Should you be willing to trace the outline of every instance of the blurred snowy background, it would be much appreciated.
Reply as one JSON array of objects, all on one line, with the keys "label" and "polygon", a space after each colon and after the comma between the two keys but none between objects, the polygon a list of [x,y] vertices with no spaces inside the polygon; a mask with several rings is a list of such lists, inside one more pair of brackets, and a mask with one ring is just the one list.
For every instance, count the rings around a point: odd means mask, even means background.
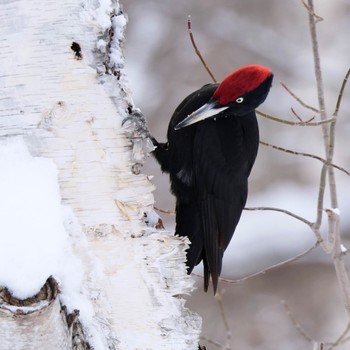
[{"label": "blurred snowy background", "polygon": [[[270,67],[275,75],[273,87],[265,103],[259,107],[261,111],[297,122],[291,111],[291,106],[306,121],[315,115],[302,107],[278,83],[283,82],[306,103],[318,107],[307,12],[300,1],[258,0],[176,0],[128,0],[122,2],[129,19],[125,49],[127,71],[135,103],[145,114],[150,130],[159,141],[165,141],[168,123],[175,108],[189,93],[211,80],[194,52],[187,33],[187,15],[192,16],[192,27],[198,47],[218,81],[242,65],[256,63]],[[318,248],[302,260],[287,267],[267,273],[239,285],[220,284],[224,290],[224,304],[232,333],[231,349],[312,349],[312,343],[298,333],[280,303],[282,299],[286,300],[295,316],[310,336],[316,340],[330,341],[336,339],[346,326],[346,317],[331,264],[331,258]],[[244,212],[224,259],[223,277],[237,278],[264,268],[302,252],[314,243],[315,238],[307,226],[283,214],[272,212]],[[289,210],[311,221],[315,219],[321,163],[316,160],[283,153],[260,145],[258,157],[250,179],[250,188],[247,206],[273,206]],[[315,1],[316,13],[325,19],[317,25],[328,115],[333,113],[339,89],[350,63],[350,0],[334,0],[330,1]],[[294,127],[276,123],[258,116],[261,140],[287,148],[324,157],[324,149],[320,127]],[[225,329],[216,299],[202,292],[202,282],[199,278],[198,288],[187,304],[203,316],[203,336],[226,344]],[[347,87],[339,115],[334,163],[350,170],[350,87]],[[168,177],[160,172],[159,167],[151,157],[144,168],[145,173],[154,176],[156,207],[174,210],[174,197],[170,194]],[[350,178],[337,170],[336,174],[344,245],[350,248]],[[161,214],[167,229],[174,230],[174,217]],[[208,349],[216,349],[214,344],[206,344]],[[349,343],[338,349],[350,349]]]}]

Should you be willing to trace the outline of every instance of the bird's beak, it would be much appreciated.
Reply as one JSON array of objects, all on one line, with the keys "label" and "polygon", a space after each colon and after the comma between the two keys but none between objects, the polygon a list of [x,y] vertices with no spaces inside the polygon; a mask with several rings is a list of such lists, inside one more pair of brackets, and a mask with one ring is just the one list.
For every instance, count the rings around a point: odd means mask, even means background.
[{"label": "bird's beak", "polygon": [[207,103],[189,115],[175,126],[175,130],[178,130],[182,128],[193,124],[213,116],[218,114],[229,107],[227,106],[222,107],[218,107],[218,103],[216,101],[212,101]]}]

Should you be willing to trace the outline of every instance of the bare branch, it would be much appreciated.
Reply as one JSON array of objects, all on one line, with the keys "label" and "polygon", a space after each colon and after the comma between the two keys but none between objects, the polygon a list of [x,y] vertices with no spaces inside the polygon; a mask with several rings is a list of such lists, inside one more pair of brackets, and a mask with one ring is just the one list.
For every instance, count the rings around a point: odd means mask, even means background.
[{"label": "bare branch", "polygon": [[320,229],[322,223],[323,211],[323,202],[326,185],[327,166],[328,165],[324,164],[321,171],[319,188],[317,204],[317,208],[315,225],[315,229]]},{"label": "bare branch", "polygon": [[339,226],[339,214],[332,210],[327,210],[331,230],[333,231],[331,233],[334,240],[333,262],[335,267],[336,274],[339,282],[342,293],[343,299],[347,313],[350,315],[350,282],[348,274],[346,270],[345,260],[341,248],[341,240]]},{"label": "bare branch", "polygon": [[[308,0],[309,23],[312,45],[314,61],[315,73],[321,120],[326,120],[325,100],[322,73],[321,69],[316,27],[316,22],[314,14],[314,9],[313,0]],[[326,180],[326,176],[328,172],[329,178],[330,194],[332,206],[334,208],[338,207],[337,201],[336,184],[335,185],[334,169],[325,164],[321,172],[319,192],[316,224],[320,226],[322,218],[323,202]],[[330,126],[326,125],[322,125],[322,130],[326,154],[327,164],[331,163],[333,157],[334,147],[334,135],[336,118],[335,117]]]},{"label": "bare branch", "polygon": [[[313,0],[308,0],[308,6],[303,2],[304,6],[307,8],[309,15],[309,25],[311,37],[313,54],[314,62],[315,75],[316,79],[319,109],[321,120],[326,120],[326,115],[325,102],[323,81],[320,60],[318,45],[317,35],[316,28],[316,22],[315,18],[317,18],[314,12]],[[323,125],[324,138],[326,142],[326,146],[329,144],[328,139],[329,137],[327,125]]]},{"label": "bare branch", "polygon": [[216,79],[209,68],[201,54],[201,53],[197,47],[196,43],[195,42],[194,37],[191,26],[191,17],[189,14],[188,19],[188,31],[192,45],[195,51],[195,52],[201,61],[202,64],[210,76],[214,83],[218,82],[217,81]]},{"label": "bare branch", "polygon": [[[338,282],[341,290],[345,308],[348,316],[348,320],[350,320],[350,282],[341,248],[341,241],[339,223],[339,215],[333,210],[328,211],[329,229],[329,237],[334,240],[334,245],[333,242],[328,242],[332,245],[333,251],[333,262],[336,272]],[[318,46],[316,27],[316,18],[314,12],[313,0],[308,0],[309,14],[309,24],[313,51],[315,71],[319,104],[321,120],[326,120],[326,116],[324,91]],[[318,216],[321,215],[321,206],[323,206],[324,188],[326,180],[326,176],[328,173],[328,180],[331,205],[333,209],[338,208],[338,204],[336,184],[334,172],[334,168],[324,164],[321,175],[318,205]],[[327,164],[332,162],[334,151],[336,118],[330,125],[322,125],[323,136],[326,154]],[[339,109],[343,93],[348,77],[348,72],[345,77],[341,88],[333,117],[336,116]],[[317,217],[317,224],[321,221],[319,217]]]},{"label": "bare branch", "polygon": [[232,333],[230,328],[229,326],[228,319],[227,319],[223,304],[223,300],[222,296],[224,292],[224,290],[221,290],[219,294],[218,292],[215,297],[216,301],[217,300],[220,310],[221,316],[223,320],[226,332],[226,344],[225,349],[227,350],[231,350],[230,342]]},{"label": "bare branch", "polygon": [[316,113],[320,113],[321,112],[317,109],[309,105],[304,102],[291,91],[284,83],[280,82],[281,86],[298,102],[304,107],[311,110]]},{"label": "bare branch", "polygon": [[154,206],[154,209],[159,212],[162,213],[170,215],[176,215],[176,212],[173,210],[167,210],[161,209],[157,207]]},{"label": "bare branch", "polygon": [[292,112],[300,122],[303,122],[302,118],[297,114],[295,110],[291,107],[291,110]]},{"label": "bare branch", "polygon": [[[303,252],[289,259],[283,261],[274,265],[267,267],[267,268],[238,279],[233,280],[220,277],[218,281],[223,282],[229,284],[235,284],[240,283],[247,280],[266,273],[272,270],[280,268],[285,266],[302,258],[308,254],[320,245],[320,241],[316,241],[315,244]],[[192,273],[192,275],[197,276],[203,278],[203,276],[198,274]]]},{"label": "bare branch", "polygon": [[311,228],[313,228],[313,223],[300,216],[289,211],[284,209],[272,207],[245,207],[244,210],[251,211],[274,211],[283,213],[296,219],[306,224],[307,225]]},{"label": "bare branch", "polygon": [[[323,81],[320,60],[316,28],[316,22],[314,14],[314,9],[313,0],[308,0],[309,23],[312,45],[314,61],[315,73],[321,120],[327,120],[326,114]],[[321,173],[318,201],[316,225],[320,227],[322,219],[323,202],[326,183],[326,175],[329,174],[330,195],[333,208],[337,207],[337,197],[334,173],[334,169],[324,164]],[[322,125],[323,136],[327,161],[328,165],[332,160],[334,148],[334,134],[336,117],[329,128],[328,125]]]},{"label": "bare branch", "polygon": [[291,110],[292,112],[296,117],[299,121],[307,124],[311,122],[315,119],[315,116],[312,117],[306,121],[302,120],[302,118],[297,114],[295,110],[291,107]]},{"label": "bare branch", "polygon": [[271,207],[247,207],[243,209],[245,210],[256,211],[274,211],[283,213],[296,219],[304,223],[309,226],[315,235],[317,240],[321,245],[324,251],[329,252],[329,248],[328,246],[322,237],[319,228],[316,224],[309,221],[302,217],[287,210],[279,208]]},{"label": "bare branch", "polygon": [[341,103],[343,95],[344,90],[347,82],[350,75],[350,70],[349,68],[343,80],[342,85],[340,91],[338,95],[338,97],[335,110],[333,114],[334,117],[336,117],[338,113]]},{"label": "bare branch", "polygon": [[[332,208],[337,208],[338,206],[337,192],[336,185],[334,170],[334,168],[330,166],[327,167],[328,171],[329,182],[330,192],[330,196]],[[330,164],[332,160],[334,155],[335,139],[335,131],[336,121],[335,121],[330,124],[329,133],[329,142],[327,152],[327,163]]]},{"label": "bare branch", "polygon": [[327,124],[332,122],[336,119],[334,118],[332,118],[317,122],[308,122],[310,121],[302,122],[294,122],[279,118],[260,111],[256,110],[256,113],[261,116],[268,119],[281,123],[293,126],[317,126]]},{"label": "bare branch", "polygon": [[308,6],[303,0],[301,0],[302,3],[308,12],[310,16],[312,16],[314,18],[315,24],[321,21],[323,21],[323,18],[315,14],[313,7],[313,6],[310,5],[310,1]]},{"label": "bare branch", "polygon": [[334,343],[332,343],[328,350],[332,350],[337,346],[346,342],[350,340],[349,337],[346,337],[350,330],[350,322],[349,322],[346,327],[345,329]]},{"label": "bare branch", "polygon": [[296,320],[289,307],[285,300],[282,300],[281,303],[285,310],[286,314],[293,324],[295,328],[299,333],[304,338],[308,341],[315,343],[318,343],[313,339],[310,337],[302,327],[298,321]]},{"label": "bare branch", "polygon": [[315,155],[303,152],[299,152],[284,148],[271,144],[268,143],[264,141],[260,140],[260,144],[264,145],[265,146],[270,147],[277,150],[282,151],[286,153],[307,157],[309,157],[320,161],[324,164],[335,168],[341,171],[350,176],[350,172],[343,168],[339,166],[332,163],[328,163],[328,161],[322,158]]}]

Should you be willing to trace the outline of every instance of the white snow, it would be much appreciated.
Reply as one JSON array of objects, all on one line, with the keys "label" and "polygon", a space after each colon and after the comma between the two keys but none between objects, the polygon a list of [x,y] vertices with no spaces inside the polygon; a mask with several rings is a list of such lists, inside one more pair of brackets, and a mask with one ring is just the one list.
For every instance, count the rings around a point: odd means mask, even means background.
[{"label": "white snow", "polygon": [[[61,205],[61,201],[55,164],[50,159],[31,156],[22,137],[13,137],[0,141],[0,226],[0,286],[5,287],[17,298],[24,299],[35,295],[51,275],[58,281],[60,290],[60,298],[70,314],[75,309],[79,309],[81,322],[88,328],[92,343],[96,349],[104,349],[96,325],[92,324],[94,311],[90,301],[82,291],[82,283],[84,271],[83,266],[74,250],[79,249],[87,249],[86,239],[71,209]],[[30,311],[30,307],[25,310]]]},{"label": "white snow", "polygon": [[329,211],[338,216],[340,216],[340,209],[338,208],[327,208],[326,211]]},{"label": "white snow", "polygon": [[1,225],[0,238],[0,285],[5,286],[18,298],[24,299],[37,293],[46,281],[48,277],[57,272],[62,257],[67,248],[67,235],[64,229],[62,221],[59,190],[57,182],[56,168],[51,160],[31,157],[21,137],[12,139],[6,139],[0,143],[0,162],[1,166],[0,179],[0,221]]},{"label": "white snow", "polygon": [[109,28],[110,24],[110,16],[112,9],[112,4],[110,0],[100,0],[96,3],[98,4],[96,9],[94,9],[91,13],[94,18],[96,22],[95,23],[100,27],[98,28],[106,30]]},{"label": "white snow", "polygon": [[112,19],[113,36],[111,45],[109,59],[110,57],[111,63],[112,63],[116,66],[124,65],[124,59],[123,54],[120,50],[119,45],[119,41],[123,39],[125,26],[127,21],[126,18],[123,14],[119,14],[121,15],[114,16]]}]

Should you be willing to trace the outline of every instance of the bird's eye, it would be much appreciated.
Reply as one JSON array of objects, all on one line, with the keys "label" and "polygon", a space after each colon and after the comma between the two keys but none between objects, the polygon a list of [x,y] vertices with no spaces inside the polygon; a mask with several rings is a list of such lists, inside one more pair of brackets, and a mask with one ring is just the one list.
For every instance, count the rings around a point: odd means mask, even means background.
[{"label": "bird's eye", "polygon": [[240,97],[236,99],[237,104],[238,103],[242,103],[244,100],[244,98],[242,97]]}]

